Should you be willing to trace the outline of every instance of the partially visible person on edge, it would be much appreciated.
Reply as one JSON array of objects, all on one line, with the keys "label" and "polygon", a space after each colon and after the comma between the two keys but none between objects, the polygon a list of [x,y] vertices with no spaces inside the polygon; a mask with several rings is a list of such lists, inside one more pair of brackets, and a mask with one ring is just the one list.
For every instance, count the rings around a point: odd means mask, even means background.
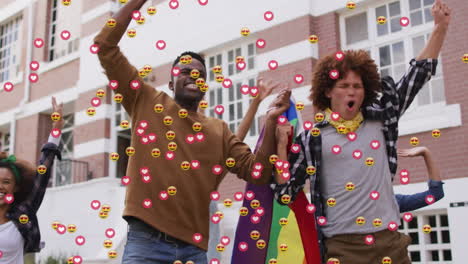
[{"label": "partially visible person on edge", "polygon": [[420,193],[410,195],[396,194],[395,196],[399,206],[400,212],[406,212],[416,210],[424,207],[438,201],[444,197],[443,183],[440,176],[440,172],[434,160],[433,159],[432,154],[428,148],[423,146],[413,148],[409,149],[397,149],[398,156],[403,157],[414,157],[421,156],[424,158],[425,164],[427,168],[429,181],[428,182],[428,190]]},{"label": "partially visible person on edge", "polygon": [[[5,152],[0,152],[0,263],[5,264],[21,264],[24,262],[23,255],[27,253],[38,252],[41,250],[40,241],[40,233],[37,216],[37,212],[43,200],[50,177],[50,172],[56,155],[61,161],[61,154],[58,146],[60,141],[60,137],[56,138],[50,135],[47,143],[43,145],[39,166],[44,166],[45,170],[41,171],[28,161],[17,158],[15,155],[9,155]],[[57,105],[55,98],[52,97],[53,112],[57,112],[62,116],[63,104]],[[53,129],[57,129],[61,130],[63,126],[63,120],[53,122]]]},{"label": "partially visible person on edge", "polygon": [[[434,27],[429,40],[417,58],[411,60],[409,68],[397,83],[389,76],[380,77],[377,66],[365,50],[344,51],[344,59],[336,59],[334,53],[319,60],[314,68],[313,79],[310,99],[319,110],[325,112],[325,119],[315,124],[312,130],[303,132],[295,139],[300,148],[299,153],[289,153],[290,173],[291,177],[287,179],[277,173],[275,178],[276,184],[272,184],[277,199],[281,204],[283,196],[288,195],[293,202],[299,191],[303,189],[306,179],[311,179],[311,199],[315,207],[320,252],[323,262],[352,264],[371,263],[381,263],[384,258],[390,258],[393,264],[410,264],[407,247],[411,241],[410,237],[397,231],[391,231],[389,227],[400,224],[400,211],[394,194],[392,181],[397,169],[397,157],[398,121],[408,108],[420,90],[435,73],[438,57],[449,25],[451,10],[439,0],[436,0],[431,11],[434,18]],[[378,92],[382,92],[382,96],[378,99]]]},{"label": "partially visible person on edge", "polygon": [[[245,115],[235,133],[238,138],[243,141],[249,130],[256,114],[258,110],[260,104],[266,97],[270,95],[273,90],[273,86],[268,86],[260,85],[261,77],[257,81],[257,85],[256,87],[260,90],[257,96],[253,98]],[[220,259],[221,257],[220,253],[216,250],[216,246],[220,243],[220,228],[219,224],[214,224],[211,220],[209,224],[210,234],[207,255],[208,262],[212,259]],[[218,201],[210,201],[210,216],[215,214],[218,210]]]},{"label": "partially visible person on edge", "polygon": [[[199,104],[205,94],[196,84],[191,72],[197,69],[200,78],[206,78],[206,68],[204,60],[199,54],[192,52],[183,52],[172,64],[181,70],[176,76],[172,75],[168,86],[174,93],[174,98],[161,91],[156,90],[144,81],[122,53],[118,45],[132,18],[132,12],[141,8],[147,0],[130,0],[113,17],[115,23],[104,27],[94,40],[99,47],[98,57],[108,79],[118,81],[118,87],[114,91],[123,95],[122,105],[131,118],[132,127],[131,146],[135,148],[135,154],[129,157],[127,174],[131,180],[127,187],[123,216],[130,226],[122,262],[126,264],[167,263],[192,261],[198,264],[208,263],[206,254],[209,237],[209,215],[210,193],[217,189],[224,176],[223,171],[228,170],[242,179],[255,184],[266,184],[271,182],[272,166],[268,159],[275,151],[276,142],[274,133],[278,116],[289,107],[290,90],[283,89],[274,100],[275,108],[267,114],[265,138],[258,152],[254,155],[248,146],[236,137],[229,129],[226,123],[220,119],[207,117],[198,111]],[[264,167],[260,177],[252,177],[251,170],[255,163],[261,163]],[[259,86],[279,86],[269,81],[261,81]],[[167,189],[176,187],[175,195],[168,195]]]}]

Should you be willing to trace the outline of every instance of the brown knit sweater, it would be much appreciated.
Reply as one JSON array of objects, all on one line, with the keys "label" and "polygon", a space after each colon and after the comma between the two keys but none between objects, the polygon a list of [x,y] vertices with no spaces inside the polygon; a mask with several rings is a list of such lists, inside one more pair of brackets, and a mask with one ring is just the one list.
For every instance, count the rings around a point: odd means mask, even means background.
[{"label": "brown knit sweater", "polygon": [[[187,118],[180,118],[178,112],[181,108],[170,96],[146,84],[138,75],[137,71],[120,51],[118,43],[126,29],[118,25],[114,28],[104,27],[94,40],[100,48],[98,56],[108,78],[119,82],[119,88],[114,91],[123,95],[122,105],[131,117],[132,127],[131,145],[136,149],[135,154],[129,158],[127,173],[131,180],[126,192],[124,218],[132,215],[157,229],[179,239],[207,250],[209,230],[209,213],[210,193],[217,189],[225,174],[215,175],[212,171],[213,166],[220,165],[226,170],[235,173],[238,177],[257,184],[263,184],[271,182],[272,166],[268,159],[271,154],[262,146],[255,156],[248,146],[237,138],[229,129],[224,121],[206,116],[197,112],[190,112]],[[141,136],[135,133],[141,120],[146,120],[149,124],[143,135],[155,133],[157,137],[156,142],[147,144],[140,143]],[[198,133],[192,130],[193,122],[201,122],[205,141],[190,144],[186,142],[186,135]],[[174,160],[167,160],[165,156],[170,141],[165,137],[168,130],[175,131],[176,137],[172,141],[177,143]],[[259,161],[264,167],[261,178],[256,180],[251,177],[252,166]],[[181,162],[186,161],[190,162],[197,159],[200,163],[199,169],[181,170]],[[167,190],[169,186],[176,186],[177,193],[165,200],[159,199],[159,193]],[[143,181],[139,170],[147,166],[152,179],[148,184]],[[231,168],[226,167],[226,159],[233,157],[237,163]],[[155,159],[151,154],[152,148],[160,148],[161,156]],[[139,89],[131,89],[129,83],[137,79],[141,85]],[[191,239],[196,232],[204,237],[198,244]],[[155,104],[161,104],[165,107],[162,113],[155,113],[154,108]],[[163,121],[166,116],[170,116],[174,119],[172,125],[166,126]],[[152,208],[145,208],[142,202],[149,198],[152,202]]]}]

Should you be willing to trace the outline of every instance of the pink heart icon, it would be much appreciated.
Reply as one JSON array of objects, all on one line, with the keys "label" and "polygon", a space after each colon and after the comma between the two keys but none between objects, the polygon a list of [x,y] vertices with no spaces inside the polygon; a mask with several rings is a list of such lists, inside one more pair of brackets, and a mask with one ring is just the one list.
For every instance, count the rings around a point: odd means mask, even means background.
[{"label": "pink heart icon", "polygon": [[129,184],[131,181],[129,176],[123,176],[121,180],[122,185],[126,185],[125,186]]},{"label": "pink heart icon", "polygon": [[352,152],[354,153],[352,154],[354,159],[360,159],[362,156],[362,152],[360,150],[356,150]]},{"label": "pink heart icon", "polygon": [[141,16],[141,15],[140,11],[136,10],[135,9],[132,13],[132,18],[135,20],[139,20]]},{"label": "pink heart icon", "polygon": [[250,88],[249,86],[244,84],[244,86],[243,84],[240,88],[240,92],[244,95],[246,95],[250,93]]},{"label": "pink heart icon", "polygon": [[237,201],[239,201],[243,200],[243,193],[241,192],[236,192],[234,195],[234,199]]},{"label": "pink heart icon", "polygon": [[215,201],[219,200],[220,194],[219,196],[219,192],[215,191],[213,191],[213,193],[212,191],[210,195],[211,199],[211,200]]},{"label": "pink heart icon", "polygon": [[36,71],[38,70],[40,65],[39,62],[36,61],[32,61],[30,64],[30,68],[32,71]]},{"label": "pink heart icon", "polygon": [[403,28],[404,27],[408,26],[410,21],[408,17],[401,17],[400,20],[400,24]]},{"label": "pink heart icon", "polygon": [[264,48],[266,45],[266,41],[263,39],[258,39],[256,42],[257,49],[258,48]]},{"label": "pink heart icon", "polygon": [[105,235],[107,238],[113,238],[115,236],[115,232],[114,229],[110,228],[108,228],[107,230],[106,228]]},{"label": "pink heart icon", "polygon": [[76,244],[80,246],[84,245],[85,241],[85,238],[83,236],[79,236],[75,238],[75,240]]},{"label": "pink heart icon", "polygon": [[310,121],[305,121],[303,125],[304,130],[309,130],[313,127],[313,123]]},{"label": "pink heart icon", "polygon": [[246,199],[249,200],[253,200],[255,197],[255,193],[252,191],[247,191],[245,195]]},{"label": "pink heart icon", "polygon": [[36,48],[40,48],[43,47],[44,43],[43,39],[39,38],[36,38],[34,41],[34,45]]},{"label": "pink heart icon", "polygon": [[332,148],[332,153],[336,155],[341,153],[341,146],[337,145],[334,145]]},{"label": "pink heart icon", "polygon": [[341,61],[344,60],[344,53],[341,51],[339,51],[335,53],[335,58],[337,61]]},{"label": "pink heart icon", "polygon": [[332,70],[329,72],[329,76],[330,78],[335,80],[339,78],[339,74],[338,70]]},{"label": "pink heart icon", "polygon": [[240,242],[238,245],[238,249],[243,252],[247,251],[248,249],[248,244],[245,242]]},{"label": "pink heart icon", "polygon": [[71,33],[69,31],[65,30],[63,30],[60,35],[63,40],[67,40],[71,37]]},{"label": "pink heart icon", "polygon": [[216,165],[212,167],[212,170],[213,174],[218,175],[220,175],[222,172],[222,167],[220,165]]},{"label": "pink heart icon", "polygon": [[379,148],[380,146],[380,142],[377,140],[373,140],[372,142],[371,140],[370,146],[373,150],[374,148],[374,150]]},{"label": "pink heart icon", "polygon": [[176,66],[175,65],[172,69],[172,75],[175,77],[179,75],[180,73],[180,68]]},{"label": "pink heart icon", "polygon": [[268,65],[270,70],[274,70],[277,69],[278,65],[278,62],[274,60],[270,60],[272,61],[269,61]]},{"label": "pink heart icon", "polygon": [[230,238],[228,236],[224,236],[220,238],[220,243],[224,245],[225,246],[229,245],[230,241]]},{"label": "pink heart icon", "polygon": [[91,203],[91,207],[94,211],[95,210],[99,209],[101,205],[100,201],[96,200],[93,200]]},{"label": "pink heart icon", "polygon": [[327,222],[326,217],[322,216],[321,216],[317,218],[317,221],[318,225],[323,226],[327,224]]},{"label": "pink heart icon", "polygon": [[355,141],[357,137],[357,134],[353,132],[349,132],[347,135],[348,140],[351,141]]},{"label": "pink heart icon", "polygon": [[29,78],[30,82],[35,83],[39,80],[39,78],[37,74],[35,73],[31,73],[29,76]]},{"label": "pink heart icon", "polygon": [[370,198],[373,200],[378,200],[380,196],[379,192],[377,191],[372,191],[370,194]]},{"label": "pink heart icon", "polygon": [[242,61],[240,63],[239,61],[236,65],[237,69],[240,70],[244,70],[246,66],[246,63]]},{"label": "pink heart icon", "polygon": [[205,6],[208,2],[208,0],[198,0],[198,1],[200,5]]},{"label": "pink heart icon", "polygon": [[13,89],[14,85],[10,82],[6,82],[4,85],[4,90],[7,92],[11,92]]},{"label": "pink heart icon", "polygon": [[391,221],[388,225],[388,229],[391,231],[396,231],[398,228],[398,224],[392,221],[392,223]]},{"label": "pink heart icon", "polygon": [[139,89],[140,87],[140,82],[137,80],[132,80],[130,83],[130,88],[134,90]]},{"label": "pink heart icon", "polygon": [[93,107],[97,107],[101,105],[101,99],[97,97],[95,97],[91,99],[91,104]]},{"label": "pink heart icon", "polygon": [[177,9],[179,6],[179,2],[176,0],[171,0],[169,3],[170,8],[173,9]]},{"label": "pink heart icon", "polygon": [[90,46],[90,51],[92,54],[96,54],[98,53],[100,49],[98,45],[96,44],[94,44]]},{"label": "pink heart icon", "polygon": [[164,40],[158,40],[156,43],[156,48],[160,50],[163,50],[166,46],[166,44]]},{"label": "pink heart icon", "polygon": [[303,81],[303,75],[299,74],[296,74],[294,78],[294,81],[298,84],[302,83]]},{"label": "pink heart icon", "polygon": [[365,242],[367,245],[371,245],[374,244],[374,237],[371,235],[367,235],[365,238]]},{"label": "pink heart icon", "polygon": [[197,243],[201,242],[203,237],[202,236],[200,233],[195,233],[192,238],[195,243]]},{"label": "pink heart icon", "polygon": [[306,206],[306,210],[307,212],[312,214],[313,213],[316,211],[315,205],[311,204],[309,204]]},{"label": "pink heart icon", "polygon": [[142,204],[143,204],[143,207],[146,208],[151,208],[152,206],[152,201],[149,199],[145,199]]},{"label": "pink heart icon", "polygon": [[61,130],[56,128],[54,130],[53,128],[50,134],[52,135],[52,137],[57,138],[61,135]]},{"label": "pink heart icon", "polygon": [[215,113],[219,115],[223,114],[224,112],[224,107],[221,105],[219,105],[215,107]]},{"label": "pink heart icon", "polygon": [[274,17],[274,16],[273,12],[269,11],[266,11],[264,14],[264,19],[267,21],[271,21]]},{"label": "pink heart icon", "polygon": [[232,84],[232,81],[230,79],[226,78],[225,78],[222,84],[224,88],[231,88]]},{"label": "pink heart icon", "polygon": [[114,80],[110,80],[112,81],[109,81],[109,85],[108,85],[110,89],[114,90],[118,88],[119,86],[119,85],[118,81]]},{"label": "pink heart icon", "polygon": [[257,179],[259,179],[261,176],[261,171],[255,170],[251,172],[251,174],[252,178]]}]

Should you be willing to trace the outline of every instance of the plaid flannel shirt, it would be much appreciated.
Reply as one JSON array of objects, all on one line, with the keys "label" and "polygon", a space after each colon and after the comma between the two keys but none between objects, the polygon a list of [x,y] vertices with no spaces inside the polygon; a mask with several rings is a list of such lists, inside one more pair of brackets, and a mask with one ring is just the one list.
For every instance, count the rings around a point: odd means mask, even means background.
[{"label": "plaid flannel shirt", "polygon": [[[373,104],[362,109],[363,116],[365,120],[379,120],[383,122],[383,130],[386,146],[390,171],[393,179],[397,169],[397,157],[396,144],[398,137],[398,121],[410,105],[421,88],[430,80],[431,76],[435,74],[437,63],[437,59],[427,59],[419,61],[412,59],[408,70],[398,83],[395,83],[392,77],[388,76],[381,79],[382,95],[380,99],[376,100]],[[291,177],[287,183],[281,185],[274,183],[270,185],[274,191],[276,200],[281,204],[281,196],[287,194],[291,196],[291,201],[294,201],[298,192],[303,189],[306,179],[310,178],[311,202],[316,206],[315,217],[325,216],[324,209],[324,200],[320,188],[321,166],[322,140],[320,135],[313,137],[309,131],[305,131],[296,137],[296,144],[300,144],[301,150],[299,153],[289,153],[288,159],[291,165],[290,169]],[[317,225],[319,244],[323,262],[325,257],[324,236],[319,225]],[[307,166],[314,166],[316,170],[315,174],[309,176],[306,172]],[[326,120],[315,124],[313,127],[322,128],[330,124]]]},{"label": "plaid flannel shirt", "polygon": [[[53,143],[48,142],[41,149],[42,154],[38,165],[45,165],[47,168],[46,173],[42,174],[36,173],[32,189],[27,198],[22,202],[18,204],[14,202],[7,213],[7,218],[14,222],[14,223],[24,239],[24,253],[39,252],[42,247],[40,245],[40,232],[37,217],[37,212],[42,202],[50,178],[52,166],[54,161],[54,157],[57,156],[60,161],[61,159],[61,154],[59,148]],[[29,217],[29,222],[25,224],[19,223],[19,217],[24,214]]]}]

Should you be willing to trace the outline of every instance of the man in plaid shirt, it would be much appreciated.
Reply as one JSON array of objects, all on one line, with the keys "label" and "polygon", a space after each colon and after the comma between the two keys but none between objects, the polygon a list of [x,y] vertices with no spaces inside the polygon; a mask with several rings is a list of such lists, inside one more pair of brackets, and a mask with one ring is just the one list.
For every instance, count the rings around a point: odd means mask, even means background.
[{"label": "man in plaid shirt", "polygon": [[439,54],[450,20],[450,10],[441,0],[436,0],[432,9],[435,26],[426,46],[417,58],[410,61],[410,67],[402,78],[397,83],[389,76],[380,79],[376,65],[365,51],[347,51],[328,56],[320,60],[314,70],[313,83],[310,98],[317,109],[326,113],[315,117],[317,122],[312,130],[301,133],[296,140],[301,150],[289,153],[290,177],[277,173],[272,188],[280,204],[289,199],[293,202],[298,192],[303,189],[306,179],[310,179],[311,200],[314,205],[322,260],[328,263],[386,263],[411,263],[408,256],[407,247],[411,243],[411,238],[396,231],[400,222],[398,205],[394,197],[392,181],[397,169],[397,159],[396,142],[398,138],[398,121],[412,102],[419,91],[435,72]]}]

